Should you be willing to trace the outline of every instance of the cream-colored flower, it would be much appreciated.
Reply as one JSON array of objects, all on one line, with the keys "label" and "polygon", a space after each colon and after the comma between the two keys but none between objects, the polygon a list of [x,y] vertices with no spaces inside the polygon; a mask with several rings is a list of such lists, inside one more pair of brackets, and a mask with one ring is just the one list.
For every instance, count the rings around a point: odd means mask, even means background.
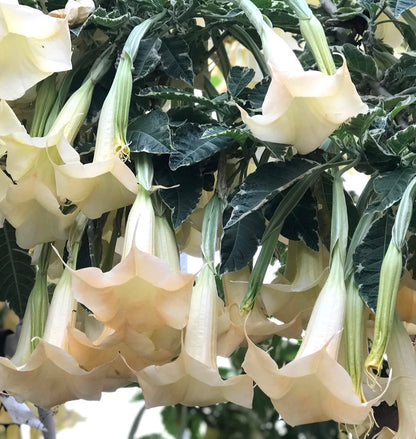
[{"label": "cream-colored flower", "polygon": [[202,271],[193,289],[189,319],[186,329],[182,350],[178,358],[173,362],[160,366],[150,366],[136,373],[138,380],[143,392],[146,406],[150,407],[180,403],[189,406],[201,406],[230,401],[246,407],[251,407],[253,392],[251,379],[247,375],[242,375],[223,380],[220,375],[216,363],[217,349],[216,351],[218,304],[218,298],[216,290],[215,278],[209,266],[205,266]]},{"label": "cream-colored flower", "polygon": [[34,176],[24,177],[24,179],[16,185],[10,184],[5,197],[1,200],[1,188],[0,191],[0,217],[3,215],[5,219],[12,224],[16,231],[16,240],[18,245],[22,248],[31,248],[38,244],[67,238],[70,227],[75,219],[77,213],[76,211],[66,215],[60,210],[60,206],[55,196],[48,186]]},{"label": "cream-colored flower", "polygon": [[396,309],[401,319],[406,322],[416,324],[416,281],[412,277],[411,273],[407,269],[400,281],[397,297],[396,304]]},{"label": "cream-colored flower", "polygon": [[75,160],[67,161],[63,164],[55,164],[55,172],[57,191],[60,196],[67,198],[79,206],[84,213],[90,218],[99,218],[103,213],[129,205],[133,203],[137,190],[137,182],[135,176],[125,163],[116,157],[104,161],[82,164],[78,156]]},{"label": "cream-colored flower", "polygon": [[259,348],[247,337],[249,347],[243,365],[244,369],[270,398],[274,406],[288,424],[297,425],[333,419],[338,422],[350,424],[361,424],[370,412],[372,402],[361,403],[360,399],[354,392],[351,378],[345,370],[337,361],[338,350],[345,310],[346,294],[343,265],[336,249],[330,272],[327,280],[316,302],[301,346],[294,360],[279,369],[270,356]]},{"label": "cream-colored flower", "polygon": [[52,11],[49,14],[50,16],[60,18],[66,18],[70,27],[75,27],[80,25],[84,23],[87,19],[95,10],[95,5],[93,0],[68,0],[66,4],[64,9],[60,9]]},{"label": "cream-colored flower", "polygon": [[[301,241],[291,241],[289,243],[287,264],[284,276],[280,275],[271,283],[263,285],[260,295],[265,307],[267,314],[272,316],[283,322],[289,322],[301,314],[303,321],[301,326],[305,329],[316,300],[324,284],[328,274],[329,256],[328,251],[321,245],[318,253],[309,248]],[[293,333],[291,336],[295,338],[299,338],[300,334]]]},{"label": "cream-colored flower", "polygon": [[399,427],[396,433],[384,427],[378,439],[412,439],[416,437],[416,356],[413,344],[408,335],[397,313],[394,318],[393,327],[390,340],[387,349],[388,362],[391,369],[392,377],[389,389],[387,390],[385,398],[388,403],[392,404],[397,401],[399,416]]},{"label": "cream-colored flower", "polygon": [[[69,157],[76,153],[66,140],[62,133],[50,136],[40,137],[30,137],[17,120],[10,115],[9,120],[11,124],[0,122],[0,140],[5,146],[7,153],[6,169],[16,184],[9,184],[3,177],[1,184],[0,208],[1,214],[16,228],[17,244],[23,248],[30,248],[37,244],[58,239],[66,239],[70,227],[75,217],[75,212],[66,216],[61,210],[61,205],[65,202],[57,197],[54,170],[49,158],[51,157],[58,162],[63,157]],[[16,131],[11,131],[12,126],[16,127]],[[3,192],[6,185],[7,191]]]},{"label": "cream-colored flower", "polygon": [[[57,192],[61,197],[65,197],[77,204],[88,217],[94,219],[99,217],[105,212],[127,206],[133,203],[138,189],[137,180],[134,174],[126,164],[121,160],[116,129],[116,109],[126,103],[124,93],[130,98],[128,83],[131,78],[131,67],[125,68],[125,59],[120,64],[111,88],[101,110],[96,139],[93,163],[81,164],[79,156],[55,163],[55,172],[57,184]],[[118,95],[121,89],[123,92],[124,100]],[[124,143],[123,147],[128,148]]]},{"label": "cream-colored flower", "polygon": [[66,20],[59,19],[51,17],[34,8],[18,4],[18,0],[1,0],[0,5],[0,63],[2,67],[0,73],[0,99],[14,100],[22,96],[31,87],[54,72],[66,71],[71,69],[71,44],[69,30]]},{"label": "cream-colored flower", "polygon": [[240,306],[247,290],[250,273],[250,271],[247,267],[237,272],[223,274],[223,282],[225,301],[225,311],[224,315],[220,315],[220,320],[228,320],[229,322],[224,332],[220,332],[218,338],[218,354],[227,358],[242,343],[245,341],[245,331],[250,338],[255,342],[259,342],[268,338],[276,334],[287,337],[300,337],[302,330],[303,317],[301,312],[295,316],[285,324],[278,324],[268,319],[262,306],[261,298],[256,299],[254,306],[247,319],[240,313]]},{"label": "cream-colored flower", "polygon": [[[17,229],[18,243],[21,247],[29,248],[39,243],[61,239],[66,239],[69,227],[77,213],[66,215],[60,210],[66,202],[68,196],[60,196],[57,191],[54,166],[74,160],[80,156],[69,143],[75,138],[88,110],[94,86],[94,80],[89,76],[81,87],[72,95],[61,110],[48,135],[41,137],[31,137],[22,126],[7,103],[3,102],[0,111],[7,116],[0,120],[0,142],[7,152],[6,169],[16,184],[8,189],[5,199],[0,205],[0,209],[7,220]],[[34,209],[34,217],[30,216]],[[43,214],[47,220],[42,220]]]},{"label": "cream-colored flower", "polygon": [[329,135],[344,122],[356,115],[367,111],[367,107],[361,100],[351,80],[345,60],[343,64],[334,75],[326,75],[317,71],[304,71],[296,56],[286,43],[265,24],[262,39],[264,52],[270,67],[272,80],[262,106],[262,114],[250,117],[246,111],[240,108],[242,120],[246,123],[254,136],[264,141],[294,145],[300,154],[307,154],[318,148]]},{"label": "cream-colored flower", "polygon": [[189,302],[194,276],[190,274],[173,271],[165,262],[154,256],[140,251],[133,246],[128,255],[109,272],[103,273],[100,269],[92,267],[72,272],[73,282],[73,289],[75,298],[93,312],[95,317],[104,324],[116,330],[120,330],[127,326],[138,332],[150,331],[167,326],[178,329],[182,329],[186,323],[189,307]]},{"label": "cream-colored flower", "polygon": [[61,348],[40,340],[38,344],[27,363],[19,367],[14,365],[12,361],[0,356],[0,387],[20,401],[30,401],[43,408],[49,408],[73,399],[81,399],[96,400],[100,399],[106,372],[105,368],[98,368],[90,372],[81,369],[75,359]]},{"label": "cream-colored flower", "polygon": [[[102,391],[107,387],[107,374],[112,365],[107,364],[89,371],[80,368],[77,362],[65,349],[67,345],[67,328],[71,326],[74,313],[74,302],[71,291],[71,281],[67,268],[55,289],[46,324],[44,335],[32,353],[26,348],[31,342],[30,329],[32,316],[30,306],[26,311],[19,342],[18,350],[19,354],[10,359],[0,357],[0,387],[14,396],[20,401],[28,400],[43,408],[49,408],[73,399],[99,400]],[[126,384],[122,376],[118,381],[119,385]],[[112,386],[114,386],[114,377],[112,377]]]},{"label": "cream-colored flower", "polygon": [[128,327],[116,330],[105,326],[98,339],[92,341],[81,331],[74,329],[69,333],[69,344],[68,351],[84,369],[91,370],[105,364],[111,363],[113,368],[107,373],[107,377],[124,377],[130,381],[135,381],[135,376],[131,370],[137,371],[153,364],[165,364],[180,353],[180,331],[169,328],[164,328],[146,333],[140,333]]}]

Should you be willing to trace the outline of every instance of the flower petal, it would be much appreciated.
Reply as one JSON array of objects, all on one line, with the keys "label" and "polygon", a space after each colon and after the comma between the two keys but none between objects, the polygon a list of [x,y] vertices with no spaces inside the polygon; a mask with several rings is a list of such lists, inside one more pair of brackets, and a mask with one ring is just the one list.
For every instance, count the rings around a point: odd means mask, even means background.
[{"label": "flower petal", "polygon": [[69,30],[66,20],[57,19],[44,14],[39,10],[10,1],[6,2],[2,1],[0,5],[0,64],[2,68],[0,74],[0,98],[8,100],[13,100],[19,98],[31,87],[54,72],[71,70],[71,44]]}]

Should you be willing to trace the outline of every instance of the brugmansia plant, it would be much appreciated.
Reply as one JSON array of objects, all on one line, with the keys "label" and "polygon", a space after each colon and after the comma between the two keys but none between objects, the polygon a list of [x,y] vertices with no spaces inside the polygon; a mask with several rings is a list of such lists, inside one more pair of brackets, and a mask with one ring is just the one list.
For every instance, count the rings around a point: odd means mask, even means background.
[{"label": "brugmansia plant", "polygon": [[[0,437],[20,437],[20,425],[26,423],[49,439],[55,437],[54,420],[61,404],[76,399],[99,400],[102,394],[126,386],[135,387],[144,403],[132,425],[129,437],[136,437],[144,409],[160,405],[167,436],[196,438],[416,438],[416,355],[413,342],[416,331],[416,223],[413,215],[416,190],[416,100],[415,96],[416,0],[327,0],[309,5],[305,0],[127,0],[123,2],[0,0]],[[200,262],[195,270],[190,264],[191,256]]]}]

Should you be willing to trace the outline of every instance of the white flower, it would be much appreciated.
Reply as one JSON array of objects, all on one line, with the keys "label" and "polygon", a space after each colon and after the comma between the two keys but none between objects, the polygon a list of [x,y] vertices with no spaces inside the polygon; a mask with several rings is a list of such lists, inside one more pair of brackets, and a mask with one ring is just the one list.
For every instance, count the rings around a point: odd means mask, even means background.
[{"label": "white flower", "polygon": [[65,71],[71,69],[71,41],[67,21],[49,16],[34,8],[18,4],[17,0],[0,0],[0,98],[8,100],[14,100],[22,96],[31,87],[54,72]]}]

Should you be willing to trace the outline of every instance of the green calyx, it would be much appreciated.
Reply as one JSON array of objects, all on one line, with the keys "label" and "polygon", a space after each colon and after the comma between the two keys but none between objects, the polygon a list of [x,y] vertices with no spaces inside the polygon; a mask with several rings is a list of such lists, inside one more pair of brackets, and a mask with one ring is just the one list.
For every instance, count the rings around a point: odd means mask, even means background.
[{"label": "green calyx", "polygon": [[323,28],[320,22],[313,14],[306,1],[307,0],[287,0],[290,6],[294,11],[299,20],[300,28],[301,32],[312,52],[318,65],[319,70],[323,73],[329,75],[335,74],[336,68],[331,54],[329,48]]}]

